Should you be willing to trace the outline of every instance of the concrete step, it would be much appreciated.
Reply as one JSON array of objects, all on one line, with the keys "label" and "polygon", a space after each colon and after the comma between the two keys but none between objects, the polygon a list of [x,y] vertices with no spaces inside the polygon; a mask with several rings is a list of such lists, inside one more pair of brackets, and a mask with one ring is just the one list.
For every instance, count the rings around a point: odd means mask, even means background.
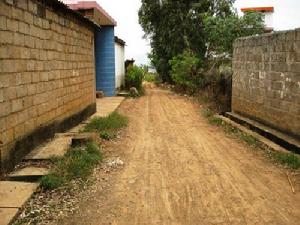
[{"label": "concrete step", "polygon": [[72,136],[62,136],[60,137],[56,137],[51,141],[47,143],[43,146],[41,146],[35,149],[31,152],[25,157],[25,160],[47,160],[52,158],[50,157],[60,157],[64,155],[67,151],[69,148],[71,144]]},{"label": "concrete step", "polygon": [[275,151],[282,152],[289,152],[288,150],[270,140],[256,132],[255,132],[244,126],[226,117],[222,116],[217,116],[221,119],[226,123],[249,135],[255,138],[261,142],[264,145],[269,148],[270,148]]},{"label": "concrete step", "polygon": [[262,124],[258,122],[242,116],[235,113],[229,112],[228,112],[224,114],[228,118],[242,125],[247,127],[252,130],[258,133],[268,139],[272,141],[286,149],[293,152],[300,154],[300,141],[295,138],[283,133],[268,126]]},{"label": "concrete step", "polygon": [[19,210],[27,201],[36,190],[39,184],[35,183],[20,182],[8,181],[0,181],[0,225],[5,225],[9,224],[12,219],[16,216]]},{"label": "concrete step", "polygon": [[22,207],[25,202],[29,199],[34,192],[38,186],[40,184],[34,183],[23,182],[7,181],[0,181],[0,208],[18,208]]},{"label": "concrete step", "polygon": [[49,174],[49,169],[45,168],[31,166],[27,166],[29,167],[22,168],[18,170],[11,173],[7,178],[7,180],[14,181],[19,181],[32,182],[36,182],[43,176]]},{"label": "concrete step", "polygon": [[0,225],[8,225],[14,218],[18,213],[18,208],[0,208]]}]

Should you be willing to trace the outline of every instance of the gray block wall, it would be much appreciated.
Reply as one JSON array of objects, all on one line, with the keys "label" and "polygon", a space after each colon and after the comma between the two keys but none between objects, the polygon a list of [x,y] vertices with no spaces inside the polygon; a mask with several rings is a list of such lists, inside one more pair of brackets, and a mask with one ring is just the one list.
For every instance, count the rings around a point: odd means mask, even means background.
[{"label": "gray block wall", "polygon": [[232,111],[256,120],[267,125],[296,137],[300,138],[300,29],[293,30],[237,39],[234,44],[233,63],[233,69],[232,106]]}]

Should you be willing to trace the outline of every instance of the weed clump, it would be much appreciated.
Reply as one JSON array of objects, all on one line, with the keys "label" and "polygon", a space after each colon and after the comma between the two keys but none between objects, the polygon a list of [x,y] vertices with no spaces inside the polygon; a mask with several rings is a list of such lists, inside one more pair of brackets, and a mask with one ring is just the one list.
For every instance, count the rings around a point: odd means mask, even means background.
[{"label": "weed clump", "polygon": [[109,116],[105,117],[97,117],[93,118],[85,127],[84,130],[86,132],[95,132],[99,133],[99,136],[104,139],[107,140],[113,139],[116,135],[116,132],[120,129],[127,126],[128,124],[128,118],[116,112],[112,112]]},{"label": "weed clump", "polygon": [[293,169],[297,169],[300,168],[300,159],[293,153],[277,152],[273,152],[272,154],[276,161],[277,161],[281,164],[289,167]]},{"label": "weed clump", "polygon": [[63,157],[53,159],[52,161],[54,165],[52,170],[50,174],[45,176],[41,180],[41,187],[48,189],[54,189],[59,187],[63,185],[68,181],[78,178],[86,179],[92,172],[95,165],[102,161],[102,156],[101,152],[99,148],[95,143],[92,142],[83,147],[70,148],[67,152]]}]

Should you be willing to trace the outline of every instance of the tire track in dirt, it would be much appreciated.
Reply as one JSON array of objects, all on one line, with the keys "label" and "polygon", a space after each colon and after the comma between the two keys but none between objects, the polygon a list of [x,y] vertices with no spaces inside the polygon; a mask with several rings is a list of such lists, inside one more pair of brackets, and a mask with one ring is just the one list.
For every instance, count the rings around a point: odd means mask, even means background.
[{"label": "tire track in dirt", "polygon": [[100,225],[104,224],[125,225],[180,225],[241,224],[299,224],[300,218],[300,193],[293,194],[282,169],[276,166],[237,140],[227,137],[221,129],[208,124],[205,118],[201,116],[199,108],[185,98],[175,95],[170,92],[158,89],[147,89],[147,95],[136,100],[126,100],[119,110],[130,118],[130,124],[127,130],[128,136],[115,146],[116,151],[125,159],[125,166],[123,170],[114,174],[111,182],[112,188],[104,193],[96,193],[90,199],[96,199],[103,195],[105,196],[99,209],[99,201],[83,202],[80,214],[66,219],[62,224],[83,224]]}]

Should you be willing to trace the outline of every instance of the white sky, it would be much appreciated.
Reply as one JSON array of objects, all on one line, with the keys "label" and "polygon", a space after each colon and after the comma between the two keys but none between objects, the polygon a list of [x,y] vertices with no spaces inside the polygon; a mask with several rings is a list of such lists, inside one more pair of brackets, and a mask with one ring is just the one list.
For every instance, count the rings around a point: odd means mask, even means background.
[{"label": "white sky", "polygon": [[[138,22],[138,10],[141,4],[141,0],[97,0],[98,3],[119,23],[115,29],[115,34],[126,42],[125,54],[126,54],[125,58],[130,59],[132,58],[136,60],[136,64],[146,64],[150,62],[147,58],[147,53],[150,52],[150,47],[148,42],[142,38],[143,32]],[[300,0],[236,0],[235,6],[238,10],[243,7],[253,7],[272,6],[274,7],[273,24],[275,30],[285,30],[300,27]]]},{"label": "white sky", "polygon": [[140,8],[141,2],[140,0],[96,0],[117,22],[117,26],[115,29],[115,35],[122,39],[126,42],[125,55],[126,60],[132,58],[136,60],[136,64],[148,64],[147,52],[150,52],[150,47],[147,41],[143,39],[143,32],[138,22],[138,9]]}]

